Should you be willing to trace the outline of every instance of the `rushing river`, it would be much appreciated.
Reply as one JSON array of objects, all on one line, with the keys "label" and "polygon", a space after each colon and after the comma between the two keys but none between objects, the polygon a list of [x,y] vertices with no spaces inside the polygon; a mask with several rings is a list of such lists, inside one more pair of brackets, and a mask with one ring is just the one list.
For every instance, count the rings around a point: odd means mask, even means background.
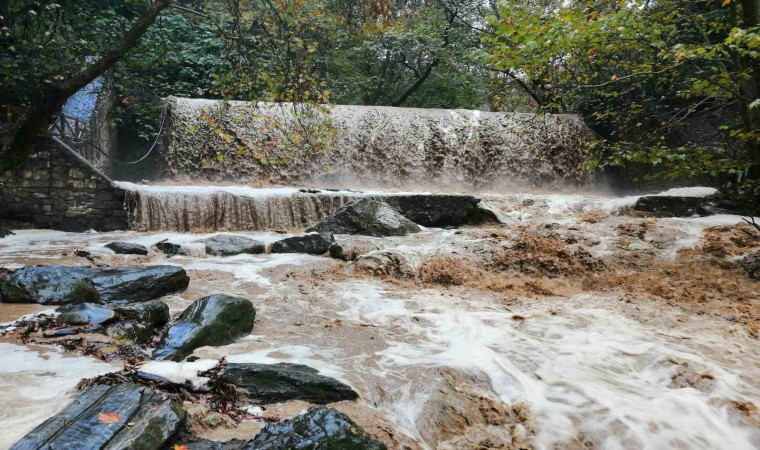
[{"label": "rushing river", "polygon": [[[760,342],[742,327],[718,314],[689,314],[690,310],[654,297],[571,285],[566,290],[527,296],[513,295],[468,285],[441,287],[361,274],[351,265],[322,257],[293,254],[272,254],[213,257],[201,254],[168,258],[153,251],[149,256],[119,256],[103,246],[118,239],[150,245],[164,239],[187,244],[213,233],[197,234],[161,231],[93,233],[69,233],[45,230],[24,230],[0,240],[0,267],[13,268],[34,264],[88,265],[88,261],[73,255],[77,248],[90,252],[97,262],[116,266],[157,263],[181,265],[192,278],[188,291],[164,299],[174,314],[205,294],[221,292],[250,298],[258,312],[252,335],[228,346],[199,348],[194,355],[207,359],[226,357],[231,362],[290,362],[306,364],[351,385],[362,396],[358,405],[337,404],[361,425],[394,448],[457,449],[479,448],[752,449],[760,447],[760,429],[756,410],[743,414],[735,405],[760,405]],[[665,263],[678,259],[680,251],[699,246],[706,227],[741,223],[738,216],[723,215],[691,219],[657,219],[642,235],[621,247],[619,230],[642,223],[640,218],[611,214],[636,199],[585,195],[485,195],[484,202],[504,224],[452,230],[430,229],[406,237],[366,238],[372,245],[396,252],[413,272],[434,255],[470,256],[490,246],[491,233],[549,229],[583,243],[594,258],[613,258],[625,252],[641,251]],[[5,337],[0,346],[0,448],[4,448],[69,403],[79,379],[119,369],[121,365],[63,352],[53,347],[23,346]],[[39,306],[0,304],[0,317],[5,321],[45,309]],[[251,437],[259,424],[242,424],[237,430],[210,430],[212,438]],[[235,231],[269,243],[284,237],[281,233]],[[589,213],[598,213],[599,220],[582,220]],[[755,307],[760,300],[757,295],[747,301]],[[273,406],[287,415],[288,405]]]}]

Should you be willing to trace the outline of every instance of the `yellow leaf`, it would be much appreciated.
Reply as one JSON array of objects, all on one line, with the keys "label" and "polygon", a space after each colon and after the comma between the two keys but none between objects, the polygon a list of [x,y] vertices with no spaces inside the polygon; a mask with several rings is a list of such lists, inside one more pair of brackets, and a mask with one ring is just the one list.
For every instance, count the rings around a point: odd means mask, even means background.
[{"label": "yellow leaf", "polygon": [[190,450],[188,446],[176,444],[172,446],[172,450]]},{"label": "yellow leaf", "polygon": [[723,8],[724,7],[728,6],[731,2],[731,0],[724,0],[722,4]]},{"label": "yellow leaf", "polygon": [[97,415],[99,421],[104,424],[108,425],[118,423],[121,421],[122,417],[120,414],[112,412],[102,412]]}]

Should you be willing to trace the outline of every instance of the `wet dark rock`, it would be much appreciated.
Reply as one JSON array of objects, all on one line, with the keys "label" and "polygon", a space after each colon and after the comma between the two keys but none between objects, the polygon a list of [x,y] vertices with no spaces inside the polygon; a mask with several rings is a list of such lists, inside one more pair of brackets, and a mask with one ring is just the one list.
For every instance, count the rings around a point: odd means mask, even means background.
[{"label": "wet dark rock", "polygon": [[117,339],[130,341],[136,344],[142,344],[149,341],[169,320],[170,316],[168,306],[163,302],[155,300],[148,302],[131,304],[123,306],[116,306],[114,309],[120,321],[107,327],[106,334]]},{"label": "wet dark rock", "polygon": [[156,248],[165,254],[169,256],[184,255],[189,255],[189,252],[183,248],[181,244],[174,243],[162,241],[155,244]]},{"label": "wet dark rock", "polygon": [[11,447],[12,450],[63,449],[91,450],[110,449],[157,450],[173,435],[177,432],[186,416],[180,402],[148,387],[129,383],[111,386],[96,385],[83,392],[64,410],[42,423]]},{"label": "wet dark rock", "polygon": [[718,214],[726,214],[743,215],[747,213],[738,205],[718,192],[718,194],[707,196],[705,202],[699,206],[699,214],[703,216]]},{"label": "wet dark rock", "polygon": [[148,249],[144,246],[140,244],[127,242],[123,241],[116,241],[106,245],[105,247],[110,249],[118,254],[146,255],[148,254]]},{"label": "wet dark rock", "polygon": [[36,267],[28,266],[17,270],[13,273],[0,278],[0,301],[10,303],[25,303],[58,304],[92,302],[100,300],[100,295],[90,280],[95,269],[87,267],[76,267],[56,266]]},{"label": "wet dark rock", "polygon": [[0,298],[3,302],[20,303],[61,304],[103,301],[108,302],[116,301],[141,302],[186,289],[189,283],[189,278],[183,268],[172,266],[150,266],[127,268],[108,268],[47,266],[45,267],[24,267],[0,279]]},{"label": "wet dark rock", "polygon": [[202,346],[218,346],[230,344],[239,338],[250,333],[253,327],[256,312],[251,302],[243,298],[218,294],[199,299],[183,311],[175,323],[171,325],[163,337],[153,355],[153,359],[180,361],[195,349]]},{"label": "wet dark rock", "polygon": [[154,300],[152,301],[122,305],[117,305],[113,308],[120,320],[133,320],[146,325],[155,325],[160,326],[166,324],[170,318],[168,305],[160,300]]},{"label": "wet dark rock", "polygon": [[481,199],[467,195],[420,195],[389,195],[378,198],[391,206],[414,223],[427,227],[446,227],[466,225],[474,225],[486,223],[499,223],[492,211],[480,207]]},{"label": "wet dark rock", "polygon": [[3,238],[14,234],[11,230],[1,227],[0,228],[0,238]]},{"label": "wet dark rock", "polygon": [[332,233],[313,233],[305,235],[290,237],[273,243],[271,249],[271,253],[301,253],[317,255],[321,255],[327,252],[331,244],[335,241]]},{"label": "wet dark rock", "polygon": [[337,234],[342,234],[378,236],[401,236],[422,231],[418,225],[405,217],[387,203],[368,198],[364,198],[340,209],[334,214],[328,217],[306,230],[310,232],[329,232]]},{"label": "wet dark rock", "polygon": [[113,268],[97,269],[92,278],[92,282],[99,293],[103,301],[114,301],[143,302],[173,293],[184,291],[187,287],[190,279],[183,268],[177,266],[159,265],[157,266],[147,266],[128,268]]},{"label": "wet dark rock", "polygon": [[57,318],[58,322],[70,325],[98,325],[113,321],[116,317],[115,312],[110,308],[100,305],[92,303],[82,303],[80,304],[74,304],[64,305],[56,310],[61,313]]},{"label": "wet dark rock", "polygon": [[261,403],[272,403],[291,400],[301,400],[319,404],[323,404],[345,400],[355,400],[359,395],[350,387],[339,381],[319,374],[318,370],[304,365],[283,363],[276,364],[234,363],[228,363],[220,375],[222,381],[233,384],[244,389],[250,400]]},{"label": "wet dark rock", "polygon": [[709,201],[707,197],[666,196],[651,195],[639,198],[635,204],[634,210],[638,211],[645,212],[654,217],[666,218],[669,217],[691,217],[697,215],[703,216],[712,214],[701,207]]},{"label": "wet dark rock", "polygon": [[758,252],[751,253],[745,256],[740,260],[740,264],[745,271],[746,271],[750,278],[757,280],[760,280],[760,251],[756,251]]},{"label": "wet dark rock", "polygon": [[268,425],[251,441],[246,445],[245,450],[288,450],[292,449],[305,450],[383,450],[387,448],[383,443],[374,439],[347,416],[333,409],[322,407],[312,407],[306,413],[291,419]]},{"label": "wet dark rock", "polygon": [[227,235],[217,235],[199,241],[205,244],[205,249],[207,254],[215,256],[230,256],[244,253],[251,254],[265,253],[266,248],[265,244],[257,240],[243,236]]}]

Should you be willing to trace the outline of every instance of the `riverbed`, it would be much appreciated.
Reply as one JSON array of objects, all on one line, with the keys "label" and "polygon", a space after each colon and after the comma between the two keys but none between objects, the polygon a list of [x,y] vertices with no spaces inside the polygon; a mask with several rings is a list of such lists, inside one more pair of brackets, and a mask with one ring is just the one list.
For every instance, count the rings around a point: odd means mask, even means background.
[{"label": "riverbed", "polygon": [[[217,233],[138,232],[70,233],[47,230],[20,230],[0,241],[0,266],[11,269],[34,264],[91,265],[73,252],[86,250],[97,263],[116,266],[167,264],[182,266],[192,278],[187,291],[163,298],[174,315],[205,294],[224,293],[248,298],[258,310],[252,334],[228,346],[198,348],[194,356],[238,362],[288,362],[306,364],[355,388],[361,400],[334,404],[390,448],[451,449],[490,448],[752,449],[760,447],[760,344],[757,333],[760,287],[735,264],[742,255],[760,246],[748,238],[740,216],[718,215],[701,218],[652,219],[623,211],[636,199],[576,194],[491,194],[482,201],[503,223],[448,229],[431,228],[403,237],[360,239],[382,255],[363,264],[301,254],[271,254],[212,257],[204,254],[168,257],[154,250],[147,256],[118,256],[103,246],[120,239],[150,246],[164,239],[186,244]],[[0,343],[0,448],[6,448],[73,399],[79,379],[120,369],[120,364],[103,362],[48,346],[26,346],[5,338]],[[211,439],[251,438],[263,424],[245,421],[233,428],[204,429],[203,434]],[[46,309],[40,306],[0,304],[0,317],[5,321]],[[269,243],[300,231],[294,228],[283,232],[232,232]],[[263,406],[282,418],[300,413],[304,402]],[[337,235],[338,243],[357,238]]]}]

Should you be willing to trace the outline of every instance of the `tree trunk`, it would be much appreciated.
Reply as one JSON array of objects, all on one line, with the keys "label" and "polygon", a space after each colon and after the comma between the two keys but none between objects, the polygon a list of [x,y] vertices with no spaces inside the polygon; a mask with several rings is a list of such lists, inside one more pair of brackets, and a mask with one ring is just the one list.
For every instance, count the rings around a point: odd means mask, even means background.
[{"label": "tree trunk", "polygon": [[758,25],[760,22],[760,0],[742,0],[743,17],[745,23],[745,27],[752,27]]},{"label": "tree trunk", "polygon": [[0,164],[5,169],[16,166],[25,159],[39,133],[49,121],[51,116],[60,111],[67,99],[103,74],[135,47],[142,36],[155,21],[162,11],[170,5],[171,0],[154,0],[127,32],[117,41],[113,47],[94,63],[82,71],[61,83],[53,92],[34,104],[14,133],[9,149],[5,153]]}]

